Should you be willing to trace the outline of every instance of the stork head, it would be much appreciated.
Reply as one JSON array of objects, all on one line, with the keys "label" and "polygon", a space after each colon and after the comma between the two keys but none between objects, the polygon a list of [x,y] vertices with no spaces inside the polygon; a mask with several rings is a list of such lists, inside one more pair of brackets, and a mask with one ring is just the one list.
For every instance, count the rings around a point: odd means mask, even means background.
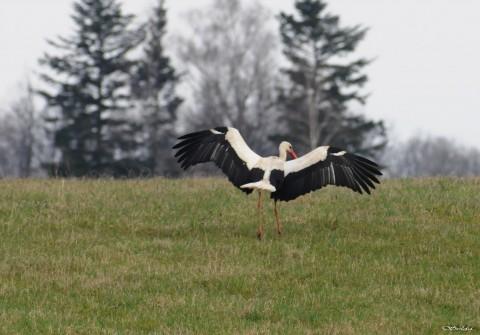
[{"label": "stork head", "polygon": [[286,160],[287,156],[287,153],[294,159],[298,158],[292,146],[289,142],[284,141],[280,143],[279,150],[279,155],[281,159]]}]

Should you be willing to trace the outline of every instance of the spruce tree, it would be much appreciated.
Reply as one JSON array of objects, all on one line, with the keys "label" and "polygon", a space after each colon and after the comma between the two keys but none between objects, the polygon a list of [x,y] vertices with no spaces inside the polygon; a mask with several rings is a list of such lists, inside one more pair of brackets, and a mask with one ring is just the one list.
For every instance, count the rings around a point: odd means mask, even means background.
[{"label": "spruce tree", "polygon": [[326,12],[326,3],[322,0],[297,0],[295,4],[296,14],[280,13],[279,22],[284,55],[288,61],[288,67],[282,70],[286,78],[286,84],[279,92],[279,108],[286,135],[303,150],[311,150],[320,145],[330,144],[372,156],[385,145],[385,129],[383,123],[370,120],[363,115],[351,113],[350,109],[357,101],[357,106],[365,104],[366,96],[360,91],[367,81],[367,76],[362,72],[369,61],[363,58],[355,59],[351,56],[368,31],[361,26],[341,27],[339,17]]},{"label": "spruce tree", "polygon": [[52,173],[70,176],[101,175],[105,174],[117,176],[126,175],[141,169],[141,163],[135,160],[138,141],[138,126],[131,121],[128,114],[130,107],[130,80],[133,63],[128,57],[129,53],[141,43],[141,30],[130,29],[134,16],[123,14],[120,4],[115,0],[77,0],[74,4],[73,20],[75,32],[69,37],[61,37],[48,43],[58,52],[54,55],[46,53],[40,61],[46,70],[41,77],[51,88],[39,92],[46,99],[50,112],[50,117],[46,119],[53,136],[54,145],[59,154],[58,161],[50,166]]},{"label": "spruce tree", "polygon": [[175,90],[179,77],[171,64],[170,58],[165,54],[164,39],[166,32],[167,21],[165,5],[163,0],[159,0],[146,26],[146,37],[143,55],[136,67],[133,79],[133,91],[136,98],[139,102],[140,112],[143,129],[144,157],[150,172],[157,174],[173,174],[177,169],[177,165],[171,154],[171,147],[175,138],[175,123],[177,119],[177,110],[183,100],[176,95]]}]

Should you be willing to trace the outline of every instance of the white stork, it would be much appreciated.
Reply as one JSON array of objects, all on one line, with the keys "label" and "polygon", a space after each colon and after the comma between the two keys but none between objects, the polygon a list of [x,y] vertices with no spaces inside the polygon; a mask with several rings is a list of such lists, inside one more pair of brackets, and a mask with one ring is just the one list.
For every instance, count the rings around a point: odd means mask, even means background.
[{"label": "white stork", "polygon": [[[227,176],[230,182],[242,191],[248,194],[257,189],[259,195],[257,206],[259,213],[262,205],[262,193],[268,192],[275,203],[274,210],[278,234],[282,233],[277,207],[277,201],[290,201],[300,196],[328,185],[333,185],[347,187],[361,194],[365,192],[370,194],[370,190],[375,188],[374,183],[380,183],[376,176],[382,175],[377,164],[363,157],[329,146],[321,146],[298,159],[290,143],[284,141],[279,144],[279,156],[261,157],[250,149],[237,129],[230,127],[219,127],[187,134],[178,138],[179,142],[172,148],[178,151],[174,154],[181,166],[184,170],[196,164],[206,162],[214,162]],[[263,223],[260,223],[257,233],[257,238],[262,239],[264,234]],[[289,153],[294,160],[286,161]]]}]

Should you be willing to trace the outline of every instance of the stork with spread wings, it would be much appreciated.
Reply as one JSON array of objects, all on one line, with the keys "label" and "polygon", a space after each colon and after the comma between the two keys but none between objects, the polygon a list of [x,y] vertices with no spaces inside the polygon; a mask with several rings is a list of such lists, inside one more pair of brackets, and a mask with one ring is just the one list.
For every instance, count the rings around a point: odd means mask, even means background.
[{"label": "stork with spread wings", "polygon": [[[262,157],[251,150],[237,129],[230,127],[218,127],[210,129],[187,134],[179,138],[179,142],[172,148],[176,150],[175,156],[183,169],[187,169],[191,166],[206,162],[214,162],[224,173],[232,184],[244,192],[248,194],[256,190],[259,195],[257,207],[260,211],[262,204],[262,194],[266,192],[270,194],[275,203],[274,209],[278,234],[282,233],[277,206],[277,201],[289,201],[308,193],[329,185],[343,186],[361,194],[365,192],[369,194],[380,182],[377,177],[382,175],[379,165],[368,159],[331,146],[321,146],[301,157],[297,156],[291,144],[284,141],[279,144],[279,156]],[[257,238],[262,239],[264,234],[263,224],[260,224],[257,233]],[[287,161],[287,155],[291,156],[292,160]]]}]

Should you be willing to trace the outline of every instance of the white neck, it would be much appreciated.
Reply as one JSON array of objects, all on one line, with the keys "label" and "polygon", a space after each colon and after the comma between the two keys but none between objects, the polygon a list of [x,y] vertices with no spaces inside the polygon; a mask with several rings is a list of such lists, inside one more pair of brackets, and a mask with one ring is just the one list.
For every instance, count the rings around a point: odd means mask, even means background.
[{"label": "white neck", "polygon": [[284,161],[286,161],[287,157],[287,152],[286,150],[282,150],[282,148],[280,148],[279,151],[279,158]]}]

